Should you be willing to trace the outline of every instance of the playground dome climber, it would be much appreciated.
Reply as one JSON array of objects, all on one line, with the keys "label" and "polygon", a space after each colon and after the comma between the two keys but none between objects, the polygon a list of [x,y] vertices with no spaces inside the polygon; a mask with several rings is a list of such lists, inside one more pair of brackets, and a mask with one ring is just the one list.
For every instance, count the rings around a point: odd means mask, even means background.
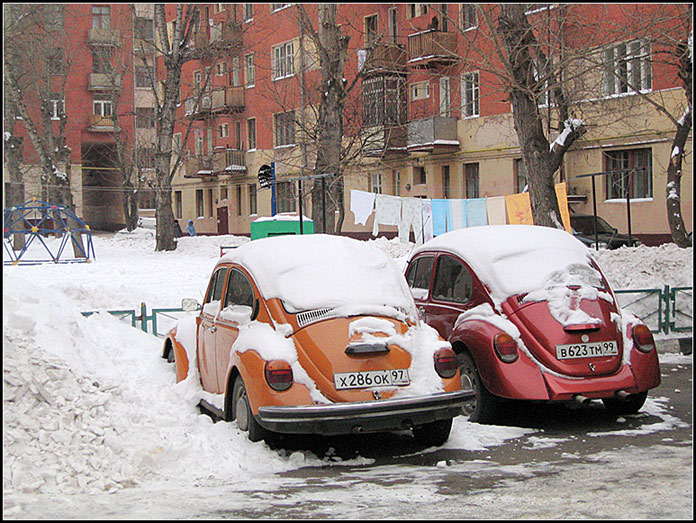
[{"label": "playground dome climber", "polygon": [[[63,205],[41,201],[34,198],[22,204],[4,209],[4,236],[3,241],[5,252],[3,263],[7,265],[57,263],[90,262],[95,257],[90,228],[70,209]],[[72,257],[65,251],[69,242],[72,247]]]}]

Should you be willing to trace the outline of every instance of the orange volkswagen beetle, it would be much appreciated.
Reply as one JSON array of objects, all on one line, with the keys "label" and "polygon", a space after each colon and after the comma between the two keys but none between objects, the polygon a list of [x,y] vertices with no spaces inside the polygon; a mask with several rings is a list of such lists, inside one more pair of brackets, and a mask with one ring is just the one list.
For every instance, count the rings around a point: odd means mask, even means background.
[{"label": "orange volkswagen beetle", "polygon": [[224,254],[214,268],[199,315],[182,321],[166,335],[163,356],[176,363],[177,380],[201,380],[201,407],[221,419],[236,422],[252,441],[267,439],[275,433],[308,433],[328,435],[413,429],[414,436],[427,445],[441,445],[448,439],[453,418],[459,414],[463,405],[473,394],[473,390],[462,390],[456,355],[434,329],[420,321],[406,281],[394,261],[377,248],[352,238],[324,235],[276,236],[252,241]]}]

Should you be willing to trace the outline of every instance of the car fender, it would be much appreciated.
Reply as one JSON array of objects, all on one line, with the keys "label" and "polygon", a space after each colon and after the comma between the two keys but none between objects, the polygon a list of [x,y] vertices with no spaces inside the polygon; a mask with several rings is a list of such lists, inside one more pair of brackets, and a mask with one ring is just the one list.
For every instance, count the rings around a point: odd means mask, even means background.
[{"label": "car fender", "polygon": [[163,355],[166,359],[170,346],[174,350],[176,374],[176,381],[179,382],[187,378],[189,367],[189,363],[186,350],[182,343],[177,338],[177,329],[175,326],[166,334],[164,344]]},{"label": "car fender", "polygon": [[250,407],[253,415],[258,415],[259,407],[270,406],[311,405],[313,402],[308,388],[304,385],[295,381],[287,391],[277,391],[271,388],[266,381],[264,372],[266,361],[256,350],[246,350],[242,352],[232,351],[226,375],[227,375],[225,394],[225,416],[228,420],[232,411],[232,395],[235,379],[240,375],[245,386]]},{"label": "car fender", "polygon": [[495,335],[504,331],[491,323],[482,319],[472,319],[459,322],[451,334],[449,340],[455,351],[468,350],[474,359],[483,383],[487,390],[497,396],[513,399],[549,400],[549,396],[543,375],[538,366],[523,350],[519,350],[519,356],[516,361],[509,363],[502,362],[496,355],[493,343]]},{"label": "car fender", "polygon": [[[661,379],[657,349],[656,347],[647,353],[640,351],[631,341],[630,365],[635,378],[637,388],[639,392],[645,391],[656,387],[661,384]],[[633,325],[629,325],[628,332],[631,332]]]}]

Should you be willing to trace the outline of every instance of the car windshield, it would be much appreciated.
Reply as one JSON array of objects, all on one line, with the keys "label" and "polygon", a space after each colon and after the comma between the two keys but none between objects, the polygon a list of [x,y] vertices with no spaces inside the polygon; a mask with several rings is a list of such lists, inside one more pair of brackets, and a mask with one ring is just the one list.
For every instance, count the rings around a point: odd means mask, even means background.
[{"label": "car windshield", "polygon": [[[591,235],[595,234],[594,229],[594,216],[575,216],[571,218],[572,227],[577,233]],[[597,217],[597,232],[600,234],[606,233],[611,234],[614,232],[614,228],[609,225],[605,220],[600,217]]]},{"label": "car windshield", "polygon": [[239,262],[251,273],[261,293],[266,299],[279,298],[286,310],[293,313],[318,309],[335,308],[350,314],[366,313],[375,314],[380,313],[416,317],[415,305],[404,277],[395,262],[381,250],[367,242],[331,235],[314,234],[297,236],[281,236],[254,240],[226,254],[224,258]]}]

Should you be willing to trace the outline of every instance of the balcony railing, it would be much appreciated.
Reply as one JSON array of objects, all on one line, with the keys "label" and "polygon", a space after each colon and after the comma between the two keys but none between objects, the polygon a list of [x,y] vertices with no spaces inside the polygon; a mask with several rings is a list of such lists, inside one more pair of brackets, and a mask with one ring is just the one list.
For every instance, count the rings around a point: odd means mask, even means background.
[{"label": "balcony railing", "polygon": [[110,117],[106,117],[99,115],[88,115],[88,130],[91,132],[108,132],[112,133],[119,130],[116,126],[114,120]]},{"label": "balcony railing", "polygon": [[413,120],[408,123],[408,151],[432,151],[437,149],[457,147],[460,145],[457,132],[457,119],[452,117],[436,116],[418,120]]},{"label": "balcony railing", "polygon": [[243,112],[245,108],[244,97],[245,88],[241,87],[228,87],[221,89],[212,92],[211,108],[212,112],[221,113]]},{"label": "balcony railing", "polygon": [[88,88],[90,90],[109,90],[120,89],[121,85],[121,75],[108,73],[90,73],[89,77]]},{"label": "balcony railing", "polygon": [[456,33],[431,30],[413,34],[408,36],[408,45],[409,65],[415,67],[429,67],[444,64],[450,64],[458,60],[456,49],[457,42]]},{"label": "balcony railing", "polygon": [[372,47],[364,49],[365,55],[365,62],[362,67],[361,72],[365,75],[387,73],[391,73],[406,74],[407,54],[403,46],[395,44],[387,44],[379,42],[373,45]]},{"label": "balcony railing", "polygon": [[184,173],[183,178],[209,178],[215,176],[213,165],[213,157],[210,155],[201,155],[187,158],[182,162]]},{"label": "balcony railing", "polygon": [[121,44],[120,39],[120,33],[118,29],[110,28],[90,28],[88,31],[88,37],[87,41],[89,45],[95,45],[118,46]]},{"label": "balcony railing", "polygon": [[362,137],[364,144],[363,149],[366,155],[370,157],[391,157],[407,153],[407,129],[404,124],[399,126],[379,126],[362,129]]}]

